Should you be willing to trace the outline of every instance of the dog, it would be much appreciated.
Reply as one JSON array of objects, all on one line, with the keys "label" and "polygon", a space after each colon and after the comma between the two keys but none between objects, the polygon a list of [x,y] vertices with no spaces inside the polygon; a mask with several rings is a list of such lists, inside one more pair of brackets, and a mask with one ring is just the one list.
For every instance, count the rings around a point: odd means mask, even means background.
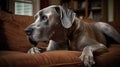
[{"label": "dog", "polygon": [[46,51],[55,50],[75,50],[82,51],[82,53],[80,57],[79,58],[84,62],[85,66],[91,67],[94,63],[95,64],[93,53],[94,52],[98,50],[107,50],[106,43],[106,39],[104,35],[104,34],[112,38],[117,42],[120,43],[120,35],[113,27],[108,24],[103,22],[99,22],[89,23],[83,22],[79,19],[76,17],[76,13],[75,13],[71,10],[65,7],[58,5],[54,5],[47,7],[37,12],[35,16],[35,22],[28,26],[25,30],[25,31],[27,35],[29,40],[35,47],[31,48],[28,52],[29,53],[40,53],[40,52],[42,48],[40,49],[37,47],[36,46],[38,42],[49,42],[48,44],[48,48],[47,46]]}]

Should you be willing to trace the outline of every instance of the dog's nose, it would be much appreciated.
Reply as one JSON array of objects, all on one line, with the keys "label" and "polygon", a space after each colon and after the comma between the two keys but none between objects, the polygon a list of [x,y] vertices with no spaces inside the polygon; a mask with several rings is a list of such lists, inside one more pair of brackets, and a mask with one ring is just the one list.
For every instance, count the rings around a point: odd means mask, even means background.
[{"label": "dog's nose", "polygon": [[31,28],[27,28],[26,27],[25,32],[27,35],[31,35],[33,31],[33,29]]}]

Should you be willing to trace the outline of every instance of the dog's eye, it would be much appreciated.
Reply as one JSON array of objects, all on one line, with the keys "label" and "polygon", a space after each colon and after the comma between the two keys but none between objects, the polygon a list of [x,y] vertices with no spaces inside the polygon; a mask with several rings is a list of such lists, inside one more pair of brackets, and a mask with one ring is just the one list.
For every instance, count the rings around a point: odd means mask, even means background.
[{"label": "dog's eye", "polygon": [[44,25],[48,25],[49,24],[48,21],[48,17],[46,16],[42,16],[41,19],[44,24]]},{"label": "dog's eye", "polygon": [[47,18],[47,16],[42,16],[42,20],[46,20]]}]

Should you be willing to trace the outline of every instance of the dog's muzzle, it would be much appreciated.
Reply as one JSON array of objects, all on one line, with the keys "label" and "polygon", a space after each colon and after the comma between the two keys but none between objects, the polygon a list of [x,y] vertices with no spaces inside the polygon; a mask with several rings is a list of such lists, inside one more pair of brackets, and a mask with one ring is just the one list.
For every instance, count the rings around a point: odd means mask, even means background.
[{"label": "dog's muzzle", "polygon": [[35,47],[37,44],[37,42],[35,40],[34,41],[32,36],[33,30],[32,28],[26,28],[25,30],[25,34],[26,33],[31,44],[33,44]]}]

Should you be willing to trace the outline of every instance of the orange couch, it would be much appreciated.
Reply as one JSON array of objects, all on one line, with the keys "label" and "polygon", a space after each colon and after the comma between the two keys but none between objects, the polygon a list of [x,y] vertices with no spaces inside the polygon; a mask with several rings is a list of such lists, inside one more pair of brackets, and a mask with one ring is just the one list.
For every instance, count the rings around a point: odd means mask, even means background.
[{"label": "orange couch", "polygon": [[[25,27],[26,27],[34,21],[33,17],[29,16],[16,15],[7,13],[3,11],[0,11],[0,67],[84,67],[84,65],[79,58],[79,57],[81,54],[81,52],[77,51],[69,51],[65,50],[57,51],[51,51],[38,54],[27,54],[26,52],[32,47],[30,43],[28,41],[24,32]],[[92,66],[95,67],[120,67],[120,46],[117,44],[113,44],[108,48],[108,52],[107,52],[103,54],[99,54],[95,55],[95,58],[96,64]],[[39,43],[39,46],[47,46],[47,45],[43,43]]]}]

